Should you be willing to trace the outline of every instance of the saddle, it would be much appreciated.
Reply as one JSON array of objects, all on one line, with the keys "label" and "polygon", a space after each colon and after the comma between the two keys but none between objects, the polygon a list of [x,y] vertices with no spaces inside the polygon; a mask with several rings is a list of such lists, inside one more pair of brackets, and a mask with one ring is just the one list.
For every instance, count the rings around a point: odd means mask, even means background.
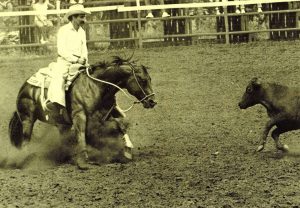
[{"label": "saddle", "polygon": [[[48,89],[52,80],[52,70],[55,66],[56,68],[55,62],[50,64],[48,65],[50,66],[43,68],[40,69],[28,79],[27,82],[28,83],[34,86],[41,88],[40,100],[42,104],[43,110],[47,109],[46,106],[47,101],[49,100],[47,98],[48,96],[44,94],[48,92],[44,89]],[[65,91],[68,91],[70,86],[71,86],[74,81],[79,75],[81,72],[85,71],[85,67],[79,64],[74,64],[69,67],[68,72],[64,77],[65,81],[66,79],[65,86]]]},{"label": "saddle", "polygon": [[[56,63],[54,62],[55,63],[50,63],[48,67],[42,68],[40,69],[27,80],[27,84],[28,83],[34,86],[39,87],[46,89],[48,89],[52,79],[52,70],[55,66]],[[83,72],[85,67],[79,64],[74,64],[70,66],[68,74],[66,74],[64,78],[66,79],[65,90],[68,91],[70,85],[71,85],[81,72]]]}]

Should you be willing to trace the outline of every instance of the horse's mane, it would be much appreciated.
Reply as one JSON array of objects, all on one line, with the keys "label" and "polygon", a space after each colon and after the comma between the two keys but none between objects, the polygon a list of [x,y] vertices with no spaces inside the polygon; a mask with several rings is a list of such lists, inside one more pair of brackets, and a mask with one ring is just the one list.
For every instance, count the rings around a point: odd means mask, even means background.
[{"label": "horse's mane", "polygon": [[113,57],[112,64],[114,65],[118,65],[116,66],[123,65],[125,63],[130,63],[134,62],[132,60],[132,56],[126,59],[119,56],[113,56],[112,59]]},{"label": "horse's mane", "polygon": [[[98,69],[102,69],[102,71],[104,71],[110,67],[117,67],[125,64],[129,64],[136,65],[134,60],[133,59],[133,55],[128,58],[124,58],[120,56],[111,56],[111,59],[109,61],[105,60],[100,61],[95,63],[96,64],[91,65],[91,71],[94,72]],[[142,71],[143,69],[145,73],[148,74],[148,73],[147,69],[150,68],[143,65],[142,66]]]},{"label": "horse's mane", "polygon": [[126,59],[119,56],[112,56],[112,59],[109,61],[105,60],[94,63],[96,64],[91,65],[92,68],[96,67],[99,68],[97,67],[103,68],[107,68],[111,66],[119,66],[124,64],[125,63],[130,63],[134,62],[132,60],[132,56],[128,58],[126,58]]}]

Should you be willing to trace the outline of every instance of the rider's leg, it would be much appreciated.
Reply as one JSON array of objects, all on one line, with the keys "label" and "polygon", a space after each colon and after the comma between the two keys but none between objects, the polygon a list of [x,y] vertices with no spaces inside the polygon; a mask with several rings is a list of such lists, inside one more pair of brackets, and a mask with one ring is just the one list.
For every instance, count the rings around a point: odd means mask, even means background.
[{"label": "rider's leg", "polygon": [[59,108],[67,106],[65,104],[65,91],[64,87],[65,81],[65,77],[71,64],[71,63],[68,62],[61,59],[58,59],[55,67],[53,67],[52,72],[52,78],[51,82],[49,86],[48,93],[48,100],[53,103],[49,103],[46,105],[51,107],[54,105]]}]

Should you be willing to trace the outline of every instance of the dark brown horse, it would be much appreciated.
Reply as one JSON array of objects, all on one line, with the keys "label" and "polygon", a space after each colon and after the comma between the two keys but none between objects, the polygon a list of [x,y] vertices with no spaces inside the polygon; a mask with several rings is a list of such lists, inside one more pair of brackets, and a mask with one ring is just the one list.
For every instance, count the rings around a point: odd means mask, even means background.
[{"label": "dark brown horse", "polygon": [[[115,95],[121,88],[125,89],[143,104],[144,108],[152,108],[157,104],[154,100],[154,95],[151,84],[151,79],[145,66],[136,64],[128,59],[126,60],[119,57],[113,57],[113,61],[109,63],[102,62],[91,66],[88,70],[80,74],[66,94],[66,108],[67,114],[65,115],[58,111],[54,110],[50,112],[44,111],[40,97],[41,92],[41,88],[33,86],[25,82],[19,92],[17,99],[17,109],[10,121],[9,128],[10,140],[14,146],[21,148],[24,141],[29,142],[31,138],[33,127],[36,120],[56,125],[62,133],[67,130],[71,129],[72,125],[75,131],[77,146],[77,154],[76,161],[79,168],[86,169],[86,130],[88,119],[97,111],[107,111],[111,116],[116,117],[120,116],[118,111],[114,108],[116,102]],[[103,83],[103,81],[111,83],[117,86],[106,83]]]}]

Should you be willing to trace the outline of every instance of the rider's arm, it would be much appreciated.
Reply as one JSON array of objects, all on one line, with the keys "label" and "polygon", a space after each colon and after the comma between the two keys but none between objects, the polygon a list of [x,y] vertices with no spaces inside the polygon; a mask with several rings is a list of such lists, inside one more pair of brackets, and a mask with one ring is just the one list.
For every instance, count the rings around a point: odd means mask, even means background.
[{"label": "rider's arm", "polygon": [[68,35],[66,31],[61,28],[58,32],[57,37],[57,45],[58,55],[65,59],[67,61],[73,63],[77,63],[78,59],[78,57],[74,56],[71,52],[67,50],[66,41],[68,37]]},{"label": "rider's arm", "polygon": [[86,62],[87,64],[88,62],[88,53],[87,49],[86,36],[85,31],[83,34],[82,49],[82,57],[85,58]]}]

